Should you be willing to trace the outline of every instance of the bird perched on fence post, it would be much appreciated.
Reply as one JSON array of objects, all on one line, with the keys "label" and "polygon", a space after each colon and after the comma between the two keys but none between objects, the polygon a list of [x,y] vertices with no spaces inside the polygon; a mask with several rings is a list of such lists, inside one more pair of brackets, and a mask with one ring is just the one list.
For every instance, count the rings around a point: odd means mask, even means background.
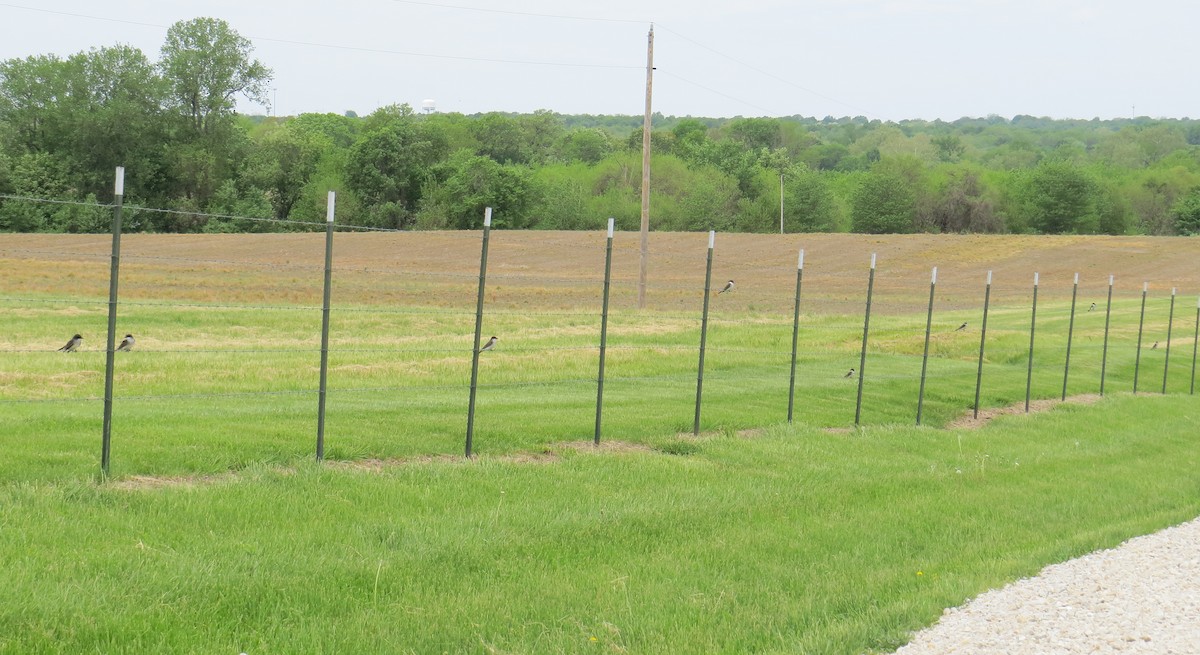
[{"label": "bird perched on fence post", "polygon": [[842,377],[847,378],[853,378],[855,374],[855,370],[856,369],[852,368]]},{"label": "bird perched on fence post", "polygon": [[127,334],[123,339],[116,349],[116,351],[120,351],[129,352],[135,344],[135,340],[132,334]]},{"label": "bird perched on fence post", "polygon": [[956,332],[965,330],[967,328],[968,324],[967,322],[964,322],[955,330]]},{"label": "bird perched on fence post", "polygon": [[479,352],[484,352],[493,349],[499,339],[495,336],[491,336],[489,340],[480,348]]},{"label": "bird perched on fence post", "polygon": [[718,293],[717,295],[733,290],[735,285],[734,281],[731,278],[727,283]]},{"label": "bird perched on fence post", "polygon": [[72,353],[76,351],[82,342],[82,336],[79,334],[75,334],[65,345],[56,350],[60,352]]}]

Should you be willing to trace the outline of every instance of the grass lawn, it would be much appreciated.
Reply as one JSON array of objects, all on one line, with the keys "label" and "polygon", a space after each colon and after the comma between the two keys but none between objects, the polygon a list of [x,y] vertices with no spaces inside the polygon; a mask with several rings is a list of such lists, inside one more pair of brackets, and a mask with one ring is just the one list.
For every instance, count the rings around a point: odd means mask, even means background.
[{"label": "grass lawn", "polygon": [[[1120,265],[1119,274],[1200,287],[1183,240],[812,236],[798,351],[795,424],[786,425],[795,255],[772,267],[781,242],[766,235],[730,235],[720,278],[737,278],[738,290],[712,301],[700,438],[692,437],[704,235],[655,235],[657,272],[648,310],[633,309],[636,252],[621,242],[609,336],[602,447],[593,449],[602,241],[580,234],[498,234],[483,330],[502,341],[482,358],[473,460],[463,459],[478,239],[441,234],[346,235],[334,289],[325,464],[314,464],[320,313],[320,235],[133,236],[126,247],[118,330],[136,333],[139,346],[116,357],[112,477],[98,480],[108,280],[105,237],[6,234],[0,248],[0,311],[8,319],[0,340],[0,625],[0,653],[548,652],[884,653],[964,599],[1054,563],[1200,514],[1195,418],[1200,405],[1190,392],[1194,295],[1177,301],[1167,370],[1168,291],[1157,281],[1147,305],[1139,356],[1140,287],[1127,282],[1113,300],[1103,400],[996,418],[981,429],[950,428],[973,404],[984,270],[999,270],[988,325],[981,405],[986,411],[1023,402],[1026,394],[1032,270],[1041,271],[1031,397],[1050,400],[1063,394],[1071,269],[1091,272],[1077,308],[1067,395],[1096,394],[1103,357],[1105,285],[1095,285],[1099,264]],[[898,267],[879,271],[859,428],[853,427],[858,380],[842,376],[859,363],[866,270],[839,253],[877,250]],[[928,290],[928,263],[940,268],[922,428],[915,423]],[[86,336],[81,353],[54,352],[75,331]]]}]

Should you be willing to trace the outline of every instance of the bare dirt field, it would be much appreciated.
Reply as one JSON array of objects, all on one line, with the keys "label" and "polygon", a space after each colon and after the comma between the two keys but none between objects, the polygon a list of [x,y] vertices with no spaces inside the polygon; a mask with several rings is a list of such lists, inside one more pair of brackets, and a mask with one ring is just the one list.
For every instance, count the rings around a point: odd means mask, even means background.
[{"label": "bare dirt field", "polygon": [[[864,295],[871,253],[878,253],[876,291],[881,310],[916,311],[928,295],[930,267],[938,266],[938,306],[978,306],[987,270],[994,271],[993,299],[1028,297],[1035,272],[1040,273],[1040,295],[1049,299],[1070,298],[1073,273],[1079,272],[1081,301],[1103,300],[1110,273],[1116,276],[1117,295],[1136,296],[1146,280],[1153,295],[1167,295],[1176,286],[1185,297],[1200,291],[1200,240],[1178,237],[793,234],[787,235],[717,234],[712,287],[737,280],[736,292],[723,297],[728,307],[754,311],[787,311],[794,297],[798,249],[805,248],[804,296],[811,312],[858,312]],[[325,235],[311,234],[125,235],[122,241],[122,298],[320,304]],[[412,232],[408,233],[337,233],[334,248],[335,304],[471,305],[474,301],[481,246],[480,232]],[[602,232],[494,231],[489,244],[488,302],[514,308],[592,307],[600,301],[606,240]],[[107,235],[0,234],[0,286],[6,294],[43,293],[106,297],[111,237]],[[703,233],[651,233],[647,301],[653,309],[693,308],[704,281],[707,235]],[[617,233],[613,246],[613,308],[636,306],[640,237],[635,233]]]}]

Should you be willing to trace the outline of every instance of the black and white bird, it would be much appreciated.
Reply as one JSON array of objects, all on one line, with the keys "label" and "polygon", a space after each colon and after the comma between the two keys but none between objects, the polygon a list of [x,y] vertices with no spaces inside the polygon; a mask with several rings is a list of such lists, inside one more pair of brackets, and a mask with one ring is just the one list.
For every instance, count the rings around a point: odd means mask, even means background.
[{"label": "black and white bird", "polygon": [[82,336],[79,334],[75,334],[66,344],[58,349],[59,352],[71,353],[76,351],[82,342]]},{"label": "black and white bird", "polygon": [[966,329],[968,325],[969,324],[965,322],[959,326],[955,331],[962,331]]},{"label": "black and white bird", "polygon": [[852,368],[842,377],[847,378],[853,378],[855,374],[855,370],[856,369]]},{"label": "black and white bird", "polygon": [[1153,345],[1151,346],[1151,350],[1156,349],[1157,349],[1158,345],[1158,341],[1155,341]]},{"label": "black and white bird", "polygon": [[1096,309],[1096,303],[1094,302],[1092,302],[1088,310],[1090,312]]},{"label": "black and white bird", "polygon": [[499,338],[495,336],[491,336],[489,340],[481,347],[479,352],[487,351],[493,349],[496,344]]},{"label": "black and white bird", "polygon": [[120,343],[116,349],[116,351],[120,351],[129,352],[135,344],[135,340],[132,334],[127,334]]},{"label": "black and white bird", "polygon": [[718,295],[730,291],[734,289],[735,284],[733,280],[729,280],[725,286],[718,293]]}]

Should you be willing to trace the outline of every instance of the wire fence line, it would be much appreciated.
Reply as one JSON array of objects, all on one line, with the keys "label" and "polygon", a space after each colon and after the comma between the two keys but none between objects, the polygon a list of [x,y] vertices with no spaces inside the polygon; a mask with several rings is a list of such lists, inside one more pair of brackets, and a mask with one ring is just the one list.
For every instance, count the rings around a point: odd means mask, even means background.
[{"label": "wire fence line", "polygon": [[[770,301],[778,304],[759,309],[739,305],[728,307],[705,302],[703,311],[682,311],[656,310],[648,313],[625,310],[610,313],[606,293],[604,308],[572,311],[549,311],[535,307],[510,308],[502,302],[486,301],[487,281],[552,288],[556,285],[573,286],[596,294],[601,281],[606,287],[616,280],[632,281],[629,277],[614,276],[608,269],[604,275],[556,275],[552,273],[489,273],[486,260],[487,244],[493,237],[486,219],[483,234],[455,234],[454,238],[466,237],[479,242],[483,250],[478,274],[454,271],[422,270],[389,266],[337,266],[331,258],[324,265],[288,262],[282,263],[257,262],[218,258],[188,257],[120,252],[120,214],[122,208],[119,199],[117,203],[93,206],[114,209],[113,243],[110,252],[104,253],[65,249],[23,248],[0,248],[0,256],[10,260],[44,257],[111,259],[115,273],[122,258],[165,266],[177,264],[206,267],[242,267],[298,273],[320,271],[326,275],[326,299],[329,293],[330,273],[357,273],[375,276],[400,276],[399,286],[415,278],[442,284],[478,283],[479,305],[473,313],[463,298],[457,306],[439,307],[338,304],[335,314],[341,318],[383,316],[442,319],[458,323],[464,335],[467,327],[463,317],[474,316],[477,334],[485,317],[493,324],[536,324],[542,319],[577,319],[582,327],[593,326],[571,334],[567,343],[535,344],[514,344],[505,336],[494,350],[518,357],[556,356],[593,358],[607,351],[633,354],[642,357],[646,352],[669,357],[673,372],[657,375],[627,375],[584,377],[573,374],[591,365],[588,360],[570,359],[559,365],[546,361],[546,370],[524,368],[501,375],[497,371],[490,380],[485,369],[483,379],[468,384],[457,383],[345,386],[326,384],[327,356],[332,355],[337,366],[361,366],[361,357],[369,356],[374,361],[380,356],[391,364],[422,360],[426,356],[445,356],[453,358],[458,364],[438,364],[440,375],[454,366],[463,366],[468,355],[477,365],[483,348],[478,344],[472,348],[463,337],[463,346],[426,347],[417,345],[370,346],[354,335],[329,343],[330,329],[324,324],[320,335],[325,346],[316,349],[311,343],[317,336],[310,331],[298,340],[309,340],[303,347],[170,347],[152,342],[137,346],[138,354],[159,357],[210,355],[241,359],[261,355],[307,358],[319,353],[322,357],[320,388],[287,389],[201,390],[165,394],[140,391],[144,386],[132,385],[131,392],[109,391],[102,396],[88,395],[66,398],[16,397],[11,389],[0,388],[0,405],[104,402],[107,408],[115,399],[124,402],[161,401],[188,399],[243,399],[259,397],[308,397],[313,395],[418,394],[394,402],[444,403],[445,398],[420,396],[424,393],[438,394],[493,389],[573,388],[575,393],[606,382],[621,384],[697,384],[695,433],[699,432],[703,399],[698,386],[706,375],[703,355],[698,369],[688,363],[698,352],[694,331],[698,322],[701,326],[700,344],[704,344],[704,332],[720,335],[722,330],[732,327],[744,335],[758,328],[768,334],[765,345],[740,345],[715,340],[699,347],[709,355],[707,377],[711,382],[766,387],[783,384],[790,372],[794,376],[799,365],[806,372],[801,387],[815,398],[824,398],[834,394],[849,399],[852,383],[900,381],[916,381],[918,363],[922,385],[917,407],[925,395],[924,379],[954,381],[957,386],[977,376],[973,365],[977,356],[982,372],[993,371],[983,365],[1020,365],[1021,373],[1026,369],[1040,377],[1062,374],[1064,396],[1071,367],[1082,375],[1094,376],[1099,370],[1102,390],[1105,358],[1119,347],[1128,347],[1131,317],[1138,316],[1144,321],[1146,311],[1135,306],[1136,296],[1122,295],[1098,308],[1089,301],[1069,308],[1060,304],[1039,310],[1035,324],[1043,329],[1036,344],[1032,338],[1030,349],[1025,355],[1010,347],[999,360],[995,354],[985,357],[985,346],[995,347],[996,343],[974,337],[974,328],[959,338],[958,333],[979,319],[972,315],[960,328],[954,326],[964,315],[964,305],[977,312],[983,296],[982,284],[970,285],[961,280],[941,286],[916,279],[880,276],[875,306],[852,292],[822,293],[822,283],[840,280],[842,289],[857,280],[866,292],[866,275],[854,276],[843,273],[810,276],[802,300],[798,281],[793,307],[788,303],[785,308],[796,312],[796,320],[790,320],[780,312],[772,316],[791,299],[791,290],[735,287],[732,292],[740,303]],[[327,300],[323,305],[290,303],[254,304],[149,300],[118,300],[115,296],[106,301],[84,297],[79,298],[41,297],[15,294],[0,296],[0,303],[29,307],[44,304],[54,306],[108,306],[112,318],[118,305],[131,308],[199,310],[206,312],[294,312],[300,315],[328,314],[334,309]],[[991,298],[993,315],[1025,315],[1035,285],[1011,285],[996,288]],[[680,298],[679,307],[700,305],[697,295],[704,289],[699,284],[665,283],[659,286],[660,291]],[[1070,343],[1076,329],[1075,319],[1089,313],[1098,318],[1100,310],[1105,314],[1104,346],[1095,343],[1100,337],[1096,327],[1080,327],[1080,341]],[[930,326],[924,330],[926,345],[923,354],[903,345],[918,343],[922,332],[917,316],[923,308],[914,299],[928,293]],[[36,355],[50,352],[49,348],[43,349],[24,347],[10,339],[8,348],[0,339],[0,355]],[[1180,343],[1193,345],[1190,387],[1194,388],[1194,337],[1181,328],[1178,337],[1166,337],[1163,352]],[[110,331],[108,346],[91,354],[104,353],[107,358],[105,374],[110,384],[113,374],[113,349],[121,334]],[[1168,300],[1164,297],[1152,297],[1151,334],[1164,331],[1160,307]],[[1139,364],[1135,364],[1134,388],[1137,392],[1137,371],[1144,349],[1148,352],[1157,349],[1162,337],[1147,335],[1137,352]],[[314,229],[325,227],[328,258],[335,229],[332,209],[327,224],[299,222]],[[905,318],[877,323],[868,334],[864,326],[872,313],[901,315]],[[996,340],[1014,339],[1024,328],[992,326]],[[787,348],[786,328],[794,328],[811,343]],[[726,281],[719,278],[701,298],[708,300],[725,300],[717,292]],[[659,340],[654,343],[638,343],[640,326],[653,326],[647,333]],[[602,403],[598,396],[595,406],[597,417],[594,439],[600,440]],[[849,342],[857,342],[861,337],[862,343],[859,355],[868,366],[858,366]],[[935,305],[938,311],[953,312],[953,319],[939,319],[936,328],[932,327]],[[1180,321],[1188,319],[1188,312],[1166,319],[1166,333]],[[275,220],[223,215],[204,215],[210,218],[226,220]],[[1162,393],[1167,391],[1170,363],[1163,361]],[[962,343],[941,343],[947,338],[977,341],[979,346],[968,348]],[[834,351],[841,353],[840,359],[848,363],[843,367],[825,360]],[[611,321],[615,343],[607,343],[603,327]],[[863,400],[861,392],[855,402],[855,425],[862,410]],[[1116,318],[1121,325],[1114,325],[1113,342],[1109,343],[1109,322]],[[1002,368],[995,375],[1014,377],[1014,371]],[[931,357],[941,362],[931,370],[925,370]],[[310,368],[312,363],[302,364],[288,360],[286,365]],[[235,380],[217,380],[215,384],[243,384]],[[1180,354],[1176,366],[1187,365],[1187,358]],[[168,214],[199,215],[193,212],[162,211]],[[611,231],[606,245],[612,252],[613,236]],[[713,233],[709,233],[709,251],[711,263]],[[855,311],[862,312],[864,322],[853,318]],[[562,329],[553,320],[547,331]],[[115,292],[118,276],[114,275],[110,281]],[[978,410],[978,403],[970,403],[968,398],[967,407]],[[842,331],[842,336],[829,336],[829,331]],[[796,273],[804,274],[802,258]],[[1087,358],[1069,359],[1072,352]],[[0,195],[7,200],[31,200]],[[563,241],[561,245],[575,247],[575,242]],[[466,420],[474,422],[474,407]],[[1196,326],[1200,329],[1200,313],[1196,313]],[[981,375],[974,386],[978,395]],[[1069,317],[1072,321],[1069,328],[1064,324]],[[385,232],[396,230],[376,229],[370,231]],[[672,338],[663,342],[662,335],[668,335]],[[1061,343],[1065,339],[1067,343],[1065,353]],[[319,411],[323,422],[324,404]],[[107,475],[107,460],[102,466]],[[1048,333],[1047,327],[1059,326]],[[151,211],[145,207],[133,211]],[[986,290],[993,292],[990,281]],[[816,335],[805,330],[819,330]],[[302,336],[305,328],[296,330]],[[1037,395],[1047,396],[1043,389]],[[663,321],[674,322],[664,327]]]}]

